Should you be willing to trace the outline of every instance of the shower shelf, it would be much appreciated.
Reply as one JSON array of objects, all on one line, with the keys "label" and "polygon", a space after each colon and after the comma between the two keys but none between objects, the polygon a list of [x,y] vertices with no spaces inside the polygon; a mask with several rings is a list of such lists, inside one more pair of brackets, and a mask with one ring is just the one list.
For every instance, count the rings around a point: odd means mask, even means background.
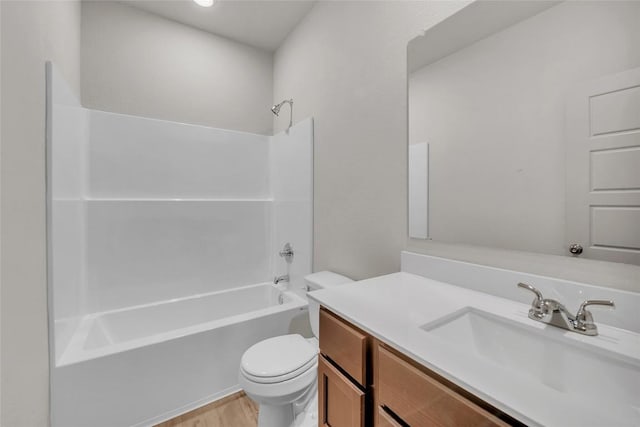
[{"label": "shower shelf", "polygon": [[[82,201],[95,202],[273,202],[274,198],[108,198],[92,197],[90,198],[83,198]],[[62,199],[54,199],[57,200],[64,200]]]}]

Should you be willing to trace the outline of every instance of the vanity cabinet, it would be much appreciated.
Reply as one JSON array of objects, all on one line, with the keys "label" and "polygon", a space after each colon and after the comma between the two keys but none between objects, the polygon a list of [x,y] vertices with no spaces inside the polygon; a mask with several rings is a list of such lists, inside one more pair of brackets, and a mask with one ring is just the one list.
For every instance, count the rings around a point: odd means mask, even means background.
[{"label": "vanity cabinet", "polygon": [[371,399],[370,380],[371,337],[362,331],[325,309],[321,307],[319,320],[320,336],[320,349],[318,375],[318,411],[319,427],[364,427],[372,424],[369,416],[368,403]]},{"label": "vanity cabinet", "polygon": [[319,427],[403,427],[407,426],[422,427],[432,426],[445,427],[490,427],[522,424],[484,402],[354,326],[325,308],[320,309],[320,348],[318,381]]}]

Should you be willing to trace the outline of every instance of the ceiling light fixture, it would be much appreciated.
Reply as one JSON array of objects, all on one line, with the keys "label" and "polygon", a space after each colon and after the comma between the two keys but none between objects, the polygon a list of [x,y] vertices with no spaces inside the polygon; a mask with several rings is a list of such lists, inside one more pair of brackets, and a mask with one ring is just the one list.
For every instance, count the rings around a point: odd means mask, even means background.
[{"label": "ceiling light fixture", "polygon": [[213,5],[214,1],[215,0],[192,0],[198,5],[204,7],[210,7]]}]

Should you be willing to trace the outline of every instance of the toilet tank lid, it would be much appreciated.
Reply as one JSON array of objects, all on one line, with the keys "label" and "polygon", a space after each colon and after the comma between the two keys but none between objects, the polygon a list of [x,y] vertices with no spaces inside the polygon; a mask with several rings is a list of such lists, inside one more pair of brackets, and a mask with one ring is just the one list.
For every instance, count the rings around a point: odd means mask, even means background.
[{"label": "toilet tank lid", "polygon": [[314,290],[319,289],[340,285],[351,282],[353,282],[353,280],[345,276],[329,271],[322,271],[307,275],[304,279],[307,284],[310,288]]}]

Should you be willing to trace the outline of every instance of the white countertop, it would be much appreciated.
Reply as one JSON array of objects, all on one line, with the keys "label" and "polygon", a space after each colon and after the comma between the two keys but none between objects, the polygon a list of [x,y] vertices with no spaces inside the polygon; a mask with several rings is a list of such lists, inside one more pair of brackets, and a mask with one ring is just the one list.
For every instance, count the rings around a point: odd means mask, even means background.
[{"label": "white countertop", "polygon": [[[467,307],[472,307],[534,328],[543,329],[545,334],[590,345],[611,352],[640,370],[640,334],[598,323],[599,336],[589,337],[546,325],[528,318],[529,305],[444,283],[408,273],[401,272],[309,293],[309,297],[389,345],[520,421],[531,426],[607,426],[640,425],[640,384],[630,392],[636,393],[638,404],[632,406],[594,400],[553,389],[533,380],[524,365],[521,372],[505,369],[497,363],[465,353],[450,343],[419,327]],[[538,357],[545,358],[545,349],[540,349]]]}]

